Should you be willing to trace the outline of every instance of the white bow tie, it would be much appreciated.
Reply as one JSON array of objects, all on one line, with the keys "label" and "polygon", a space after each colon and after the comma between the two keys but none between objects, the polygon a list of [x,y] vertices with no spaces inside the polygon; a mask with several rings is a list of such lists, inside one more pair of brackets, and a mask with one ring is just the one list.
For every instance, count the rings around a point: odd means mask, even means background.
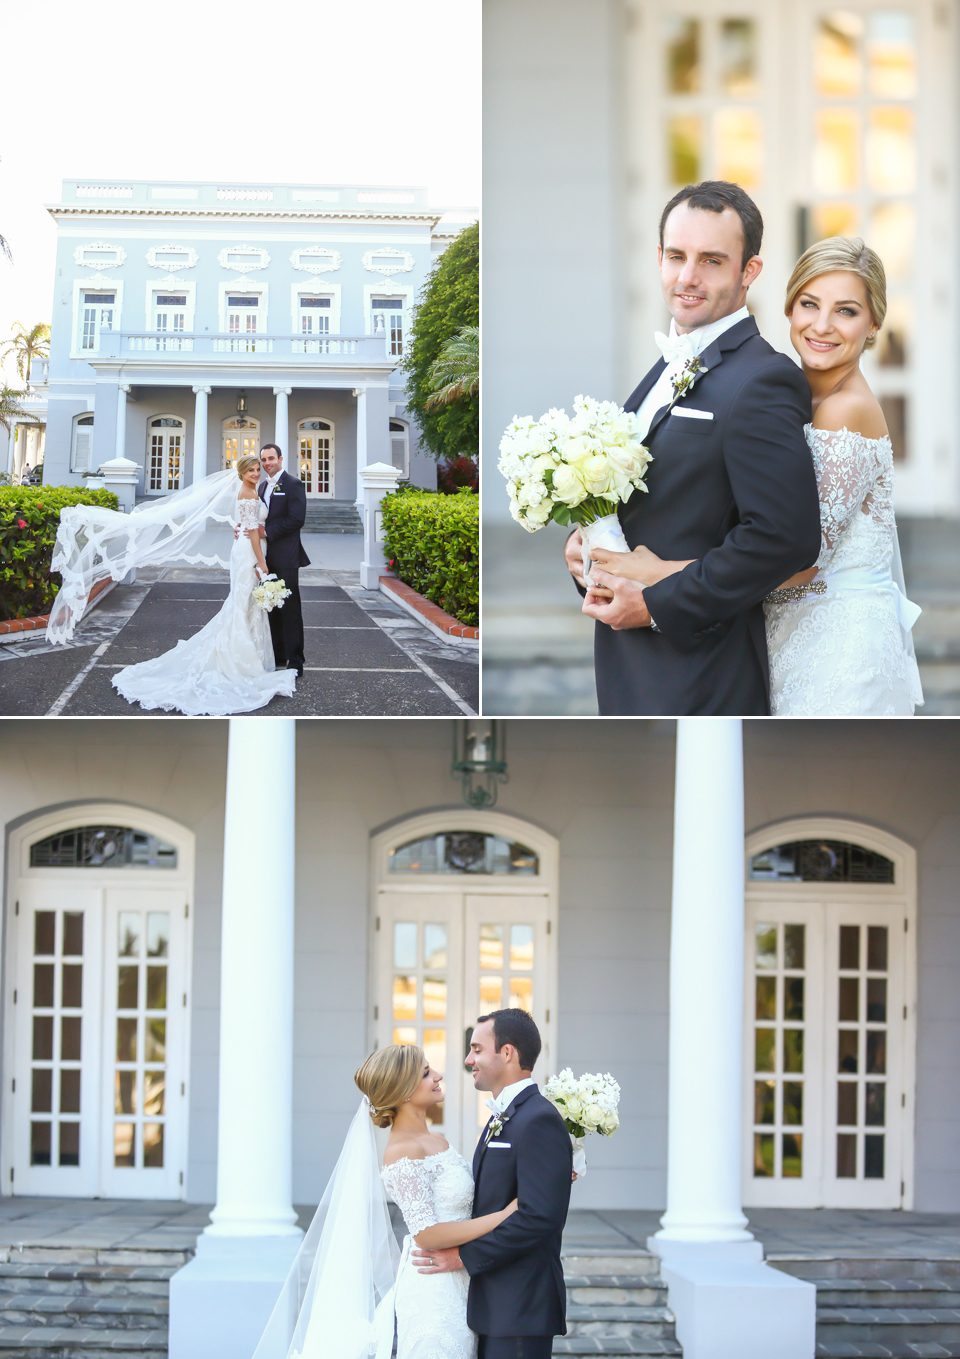
[{"label": "white bow tie", "polygon": [[656,332],[654,338],[668,366],[672,366],[678,362],[685,363],[696,357],[699,347],[696,343],[692,334],[665,334],[661,332]]},{"label": "white bow tie", "polygon": [[486,1106],[495,1114],[501,1112],[499,1100],[498,1098],[490,1098],[485,1101]]}]

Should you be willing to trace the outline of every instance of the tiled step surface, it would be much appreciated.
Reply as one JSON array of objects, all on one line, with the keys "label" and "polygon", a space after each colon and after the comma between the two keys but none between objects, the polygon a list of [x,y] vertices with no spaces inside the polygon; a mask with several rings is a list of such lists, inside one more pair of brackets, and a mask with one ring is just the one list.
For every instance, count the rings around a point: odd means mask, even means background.
[{"label": "tiled step surface", "polygon": [[952,1259],[834,1258],[772,1259],[770,1263],[817,1286],[817,1359],[956,1359],[960,1354],[960,1256]]},{"label": "tiled step surface", "polygon": [[362,522],[353,501],[324,501],[308,499],[306,517],[303,532],[312,533],[337,533],[362,534]]},{"label": "tiled step surface", "polygon": [[138,1252],[49,1249],[10,1252],[10,1258],[0,1263],[0,1351],[20,1359],[98,1359],[121,1353],[144,1355],[149,1359],[167,1359],[169,1277],[190,1258],[185,1251]]},{"label": "tiled step surface", "polygon": [[659,1275],[659,1262],[656,1257],[640,1254],[627,1257],[578,1256],[564,1260],[567,1291],[567,1336],[554,1339],[554,1355],[681,1356],[682,1350],[675,1337],[674,1318],[667,1305],[667,1290]]}]

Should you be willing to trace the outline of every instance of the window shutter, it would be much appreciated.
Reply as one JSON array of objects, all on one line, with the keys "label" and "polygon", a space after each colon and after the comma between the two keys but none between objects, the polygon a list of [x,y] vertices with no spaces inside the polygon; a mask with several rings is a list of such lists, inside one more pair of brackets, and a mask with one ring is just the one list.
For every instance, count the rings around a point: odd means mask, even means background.
[{"label": "window shutter", "polygon": [[78,429],[76,433],[75,452],[73,472],[81,473],[89,470],[92,438],[92,433],[88,430]]}]

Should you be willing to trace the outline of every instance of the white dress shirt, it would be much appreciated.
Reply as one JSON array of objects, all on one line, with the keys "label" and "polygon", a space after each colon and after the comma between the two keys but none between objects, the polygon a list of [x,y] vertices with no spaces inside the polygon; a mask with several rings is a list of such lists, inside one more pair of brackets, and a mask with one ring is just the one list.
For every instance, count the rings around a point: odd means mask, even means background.
[{"label": "white dress shirt", "polygon": [[671,402],[673,395],[672,379],[678,376],[689,359],[703,353],[724,332],[749,316],[748,307],[744,306],[735,312],[707,325],[692,330],[685,335],[678,335],[675,320],[671,320],[669,336],[657,335],[657,341],[668,360],[667,365],[639,407],[637,414],[640,437],[645,438],[656,412]]},{"label": "white dress shirt", "polygon": [[486,1101],[487,1107],[495,1114],[505,1112],[511,1103],[521,1091],[537,1083],[529,1077],[513,1083],[504,1088],[497,1097],[491,1098]]},{"label": "white dress shirt", "polygon": [[269,511],[270,503],[273,491],[283,473],[283,467],[272,477],[267,476],[264,494],[264,503]]}]

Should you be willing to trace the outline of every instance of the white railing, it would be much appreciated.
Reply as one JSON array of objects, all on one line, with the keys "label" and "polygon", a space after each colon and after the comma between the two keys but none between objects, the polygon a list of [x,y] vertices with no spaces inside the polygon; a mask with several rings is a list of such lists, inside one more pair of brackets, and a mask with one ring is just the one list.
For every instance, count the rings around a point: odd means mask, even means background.
[{"label": "white railing", "polygon": [[383,333],[370,336],[228,334],[152,332],[120,333],[101,331],[100,357],[121,357],[134,354],[179,353],[189,352],[195,355],[235,356],[239,359],[252,355],[267,355],[314,360],[321,358],[358,357],[376,361],[386,359],[396,364],[398,359]]}]

